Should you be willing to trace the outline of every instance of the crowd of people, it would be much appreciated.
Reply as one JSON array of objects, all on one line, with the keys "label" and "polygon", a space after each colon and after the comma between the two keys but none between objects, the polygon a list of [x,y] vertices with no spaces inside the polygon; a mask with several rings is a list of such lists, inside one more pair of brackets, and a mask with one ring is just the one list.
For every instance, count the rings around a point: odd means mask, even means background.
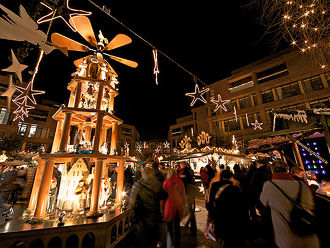
[{"label": "crowd of people", "polygon": [[[232,168],[221,165],[216,169],[210,164],[201,168],[200,176],[205,189],[205,203],[208,215],[206,234],[212,233],[213,240],[220,243],[219,247],[227,248],[236,247],[320,247],[320,243],[311,223],[302,223],[306,230],[303,234],[298,232],[293,225],[298,217],[292,214],[296,204],[312,216],[315,207],[313,193],[305,183],[300,170],[295,168],[289,172],[288,166],[282,161],[274,161],[258,160],[246,168],[237,164]],[[181,234],[180,227],[180,222],[186,215],[188,220],[185,225],[191,231],[185,235],[197,236],[197,230],[195,212],[195,199],[196,195],[194,173],[187,162],[180,162],[167,170],[167,178],[161,173],[156,162],[144,165],[141,170],[141,177],[133,183],[129,200],[129,204],[133,211],[133,221],[136,247],[157,247],[160,240],[159,236],[161,223],[166,222],[166,248],[179,247]]]}]

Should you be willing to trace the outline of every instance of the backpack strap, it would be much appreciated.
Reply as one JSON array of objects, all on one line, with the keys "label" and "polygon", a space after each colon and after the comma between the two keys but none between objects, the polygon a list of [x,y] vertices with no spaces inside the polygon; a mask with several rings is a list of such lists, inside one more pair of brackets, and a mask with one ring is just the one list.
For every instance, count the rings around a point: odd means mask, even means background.
[{"label": "backpack strap", "polygon": [[215,196],[215,200],[217,200],[223,192],[225,188],[226,188],[230,185],[232,184],[226,184],[224,185],[221,187],[220,187]]}]

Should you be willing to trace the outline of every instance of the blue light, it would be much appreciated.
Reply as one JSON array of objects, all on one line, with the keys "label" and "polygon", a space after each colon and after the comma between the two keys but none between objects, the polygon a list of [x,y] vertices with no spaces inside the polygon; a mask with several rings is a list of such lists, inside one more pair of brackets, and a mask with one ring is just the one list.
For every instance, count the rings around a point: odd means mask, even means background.
[{"label": "blue light", "polygon": [[317,145],[317,142],[313,142],[313,145]]},{"label": "blue light", "polygon": [[307,146],[310,146],[310,143],[307,143]]},{"label": "blue light", "polygon": [[302,147],[301,151],[305,151],[304,147],[303,149]]},{"label": "blue light", "polygon": [[320,160],[318,160],[318,163],[321,164],[323,162]]},{"label": "blue light", "polygon": [[316,152],[317,155],[320,155],[320,152]]},{"label": "blue light", "polygon": [[306,156],[308,154],[304,153],[303,152],[303,156]]},{"label": "blue light", "polygon": [[317,146],[316,148],[315,146],[315,150],[318,150]]},{"label": "blue light", "polygon": [[309,165],[306,167],[309,169],[311,169],[311,166]]},{"label": "blue light", "polygon": [[324,170],[321,171],[323,172],[321,173],[326,174],[326,171]]},{"label": "blue light", "polygon": [[308,160],[306,160],[305,163],[308,164],[311,162]]},{"label": "blue light", "polygon": [[315,170],[315,174],[319,174],[319,171],[317,170]]}]

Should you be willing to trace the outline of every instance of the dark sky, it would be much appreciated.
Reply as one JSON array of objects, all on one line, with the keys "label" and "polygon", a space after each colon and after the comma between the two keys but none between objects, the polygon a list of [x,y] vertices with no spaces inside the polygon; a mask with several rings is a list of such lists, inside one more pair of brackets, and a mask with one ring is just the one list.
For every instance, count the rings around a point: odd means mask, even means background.
[{"label": "dark sky", "polygon": [[[217,1],[198,1],[178,0],[136,1],[93,0],[99,5],[106,5],[111,11],[112,15],[167,55],[198,77],[207,84],[213,83],[230,75],[231,71],[272,53],[275,49],[264,39],[257,43],[264,31],[263,27],[256,21],[256,12],[245,7],[249,0]],[[159,53],[159,85],[154,84],[152,48],[105,14],[99,10],[86,0],[71,0],[71,7],[92,11],[90,18],[96,35],[102,30],[103,35],[110,40],[118,33],[124,33],[132,38],[132,44],[113,50],[113,55],[133,60],[139,63],[138,68],[134,69],[111,60],[108,60],[119,76],[119,95],[115,100],[116,115],[123,119],[125,123],[135,125],[141,136],[141,140],[150,139],[167,139],[168,127],[175,123],[175,119],[190,114],[190,97],[185,96],[185,93],[194,91],[194,82],[191,76]],[[75,70],[72,61],[88,54],[77,52],[70,52],[68,58],[56,50],[45,57],[41,64],[40,72],[35,81],[35,88],[45,90],[47,95],[42,97],[62,103],[68,99],[68,92],[65,88]],[[70,38],[87,45],[86,41],[77,33],[71,32],[61,20],[55,20],[51,28],[51,32],[59,32]],[[5,59],[9,54],[9,47],[1,47],[1,58]],[[39,28],[45,31],[48,25],[40,23]],[[12,0],[2,3],[7,6],[14,4]],[[14,1],[17,7],[19,2],[24,5],[27,1]],[[37,61],[36,55],[31,65]]]}]

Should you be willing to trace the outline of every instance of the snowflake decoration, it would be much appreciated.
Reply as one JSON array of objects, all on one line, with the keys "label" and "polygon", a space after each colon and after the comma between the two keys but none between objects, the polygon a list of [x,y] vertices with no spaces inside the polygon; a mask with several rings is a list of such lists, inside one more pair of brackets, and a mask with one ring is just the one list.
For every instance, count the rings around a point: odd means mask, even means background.
[{"label": "snowflake decoration", "polygon": [[164,147],[164,149],[169,149],[170,147],[170,143],[167,141],[163,143]]}]

